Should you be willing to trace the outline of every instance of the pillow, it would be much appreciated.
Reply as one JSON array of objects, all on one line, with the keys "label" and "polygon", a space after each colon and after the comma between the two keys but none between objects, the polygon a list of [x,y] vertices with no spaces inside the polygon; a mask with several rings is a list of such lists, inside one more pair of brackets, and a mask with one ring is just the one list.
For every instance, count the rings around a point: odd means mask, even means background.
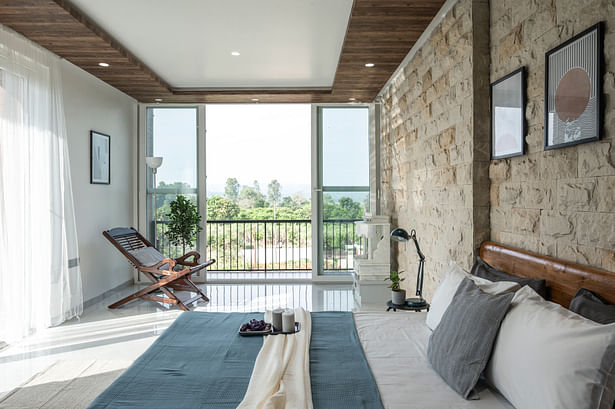
[{"label": "pillow", "polygon": [[525,285],[529,286],[545,299],[547,299],[547,293],[546,282],[544,279],[532,278],[525,278],[514,276],[499,270],[491,266],[479,257],[478,256],[470,272],[473,275],[492,281],[496,282],[500,281],[517,282],[521,287]]},{"label": "pillow", "polygon": [[160,252],[153,247],[145,247],[138,249],[129,252],[138,260],[141,265],[148,267],[154,266],[165,258]]},{"label": "pillow", "polygon": [[598,323],[603,324],[608,324],[615,323],[615,305],[610,304],[597,294],[587,289],[582,288],[579,289],[570,303],[569,310]]},{"label": "pillow", "polygon": [[494,295],[483,292],[470,278],[464,278],[453,298],[440,323],[430,337],[428,347],[427,356],[434,369],[446,382],[453,389],[466,399],[470,396],[481,374],[487,365],[500,324],[506,313],[513,298],[513,293]]},{"label": "pillow", "polygon": [[429,310],[426,317],[426,324],[431,330],[435,330],[454,296],[460,284],[464,278],[469,278],[482,290],[490,294],[499,294],[516,291],[520,288],[519,284],[512,282],[499,282],[495,283],[479,277],[468,274],[453,261],[452,261],[443,279],[437,288],[432,298]]},{"label": "pillow", "polygon": [[556,304],[543,299],[533,290],[526,286],[516,293],[508,313],[502,322],[486,372],[487,380],[501,392],[516,409],[550,408],[601,409],[612,409],[615,396],[615,324],[603,325],[595,323]]}]

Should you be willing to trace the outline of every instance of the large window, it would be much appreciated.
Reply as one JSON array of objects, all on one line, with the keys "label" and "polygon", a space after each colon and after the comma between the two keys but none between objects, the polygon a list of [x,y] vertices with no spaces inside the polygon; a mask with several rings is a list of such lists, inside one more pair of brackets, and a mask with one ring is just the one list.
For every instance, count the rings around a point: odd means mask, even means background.
[{"label": "large window", "polygon": [[[141,118],[140,227],[151,241],[168,257],[177,257],[181,251],[170,243],[166,236],[170,203],[181,194],[197,205],[203,219],[203,228],[194,247],[205,259],[213,258],[218,261],[208,269],[208,280],[247,279],[252,280],[269,279],[312,278],[320,274],[347,274],[353,269],[353,256],[359,254],[364,244],[356,234],[355,224],[369,209],[370,176],[369,155],[369,109],[365,106],[316,106],[296,104],[221,104],[190,106],[145,106],[141,108]],[[147,156],[163,157],[162,165],[157,171],[155,189],[153,171],[144,164]]]},{"label": "large window", "polygon": [[156,180],[156,189],[154,189],[154,176],[152,170],[144,165],[147,177],[147,229],[148,237],[166,256],[175,257],[180,255],[181,250],[172,245],[165,236],[169,210],[169,203],[179,195],[185,196],[195,204],[199,204],[198,147],[198,134],[197,130],[198,112],[196,107],[179,107],[175,108],[163,107],[149,107],[146,111],[146,156],[158,156],[163,158],[162,165],[157,169]]},{"label": "large window", "polygon": [[245,278],[249,279],[272,278],[311,278],[312,261],[310,136],[311,132],[311,106],[306,104],[221,104],[207,106],[207,257],[218,260],[212,268],[220,272],[209,272],[209,278]]},{"label": "large window", "polygon": [[319,223],[321,243],[322,273],[336,274],[349,272],[353,265],[353,258],[362,244],[361,239],[356,235],[354,222],[363,218],[363,214],[369,210],[369,112],[367,107],[320,107],[318,111],[319,141],[319,184],[316,188],[319,198]]}]

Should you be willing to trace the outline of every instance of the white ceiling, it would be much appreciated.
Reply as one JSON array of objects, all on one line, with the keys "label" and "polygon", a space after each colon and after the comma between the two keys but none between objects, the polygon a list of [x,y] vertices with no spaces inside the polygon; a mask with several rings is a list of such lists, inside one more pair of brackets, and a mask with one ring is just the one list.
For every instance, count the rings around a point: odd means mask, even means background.
[{"label": "white ceiling", "polygon": [[[107,0],[103,1],[85,0],[71,0],[73,4],[174,88],[222,88],[331,87],[340,55],[353,0]],[[232,50],[242,54],[237,57],[231,55]]]}]

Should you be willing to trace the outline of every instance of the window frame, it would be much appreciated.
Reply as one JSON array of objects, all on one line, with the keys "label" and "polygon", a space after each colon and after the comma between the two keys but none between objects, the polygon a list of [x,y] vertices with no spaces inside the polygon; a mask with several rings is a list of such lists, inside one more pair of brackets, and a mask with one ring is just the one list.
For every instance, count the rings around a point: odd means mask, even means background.
[{"label": "window frame", "polygon": [[[205,258],[207,253],[206,242],[206,199],[207,195],[206,186],[206,149],[205,104],[177,104],[173,103],[165,104],[159,103],[151,104],[141,102],[138,106],[138,134],[136,150],[137,159],[134,161],[135,187],[134,191],[136,192],[134,223],[138,226],[138,230],[143,233],[147,232],[147,208],[148,170],[145,161],[147,154],[148,117],[147,110],[151,108],[165,108],[169,109],[196,108],[197,112],[197,184],[197,205],[202,216],[201,226],[202,230],[199,234],[197,251],[201,254],[201,261]],[[205,282],[206,273],[193,274],[193,282]],[[135,269],[133,274],[135,283],[147,283],[142,278],[139,272]]]},{"label": "window frame", "polygon": [[[335,103],[312,104],[312,223],[312,282],[336,282],[345,283],[352,282],[352,275],[347,273],[339,274],[326,274],[323,267],[324,257],[323,196],[326,191],[345,192],[367,192],[370,199],[370,211],[376,210],[379,206],[373,208],[372,193],[377,186],[373,186],[375,164],[373,163],[372,144],[375,135],[374,118],[378,123],[379,119],[371,116],[374,115],[373,104],[365,103],[339,104]],[[368,186],[323,186],[323,133],[321,117],[322,109],[333,108],[352,109],[363,108],[368,110],[368,144],[369,166]],[[316,246],[313,238],[316,237]]]}]

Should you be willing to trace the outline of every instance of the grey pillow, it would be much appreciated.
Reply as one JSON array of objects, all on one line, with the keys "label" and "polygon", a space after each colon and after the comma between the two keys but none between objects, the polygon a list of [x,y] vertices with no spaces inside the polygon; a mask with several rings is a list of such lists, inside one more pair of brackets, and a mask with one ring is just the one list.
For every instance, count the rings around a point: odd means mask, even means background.
[{"label": "grey pillow", "polygon": [[501,323],[511,303],[514,293],[509,293],[498,295],[492,295],[484,292],[470,279],[464,278],[456,292],[440,323],[433,332],[429,340],[427,356],[435,371],[443,378],[448,385],[466,399],[470,397],[474,388],[487,364],[490,358],[493,345]]},{"label": "grey pillow", "polygon": [[499,270],[491,266],[479,257],[478,256],[470,272],[473,275],[493,281],[508,281],[517,282],[521,287],[527,285],[539,294],[542,298],[547,299],[547,291],[546,282],[544,279],[532,278],[524,278],[515,276]]},{"label": "grey pillow", "polygon": [[[158,250],[153,247],[144,247],[130,252],[143,266],[150,267],[155,265],[161,261],[165,258]],[[166,265],[168,269],[168,264]]]},{"label": "grey pillow", "polygon": [[583,288],[579,289],[570,303],[569,310],[600,324],[610,324],[615,322],[615,305],[611,304],[595,293],[586,289]]}]

